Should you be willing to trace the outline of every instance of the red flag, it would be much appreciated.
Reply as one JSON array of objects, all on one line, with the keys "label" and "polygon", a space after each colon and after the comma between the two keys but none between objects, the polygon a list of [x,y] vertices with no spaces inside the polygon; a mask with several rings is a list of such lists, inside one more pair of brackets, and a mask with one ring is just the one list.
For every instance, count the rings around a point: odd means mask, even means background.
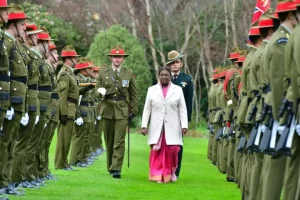
[{"label": "red flag", "polygon": [[254,12],[252,20],[252,24],[259,20],[260,17],[263,13],[269,9],[270,5],[270,0],[257,0],[256,6]]}]

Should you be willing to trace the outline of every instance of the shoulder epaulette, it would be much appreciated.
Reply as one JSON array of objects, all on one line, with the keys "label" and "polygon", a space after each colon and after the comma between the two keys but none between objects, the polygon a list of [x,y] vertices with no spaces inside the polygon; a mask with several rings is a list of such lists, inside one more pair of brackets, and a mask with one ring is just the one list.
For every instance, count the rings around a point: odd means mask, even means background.
[{"label": "shoulder epaulette", "polygon": [[277,40],[277,44],[283,44],[288,42],[288,38],[281,38]]}]

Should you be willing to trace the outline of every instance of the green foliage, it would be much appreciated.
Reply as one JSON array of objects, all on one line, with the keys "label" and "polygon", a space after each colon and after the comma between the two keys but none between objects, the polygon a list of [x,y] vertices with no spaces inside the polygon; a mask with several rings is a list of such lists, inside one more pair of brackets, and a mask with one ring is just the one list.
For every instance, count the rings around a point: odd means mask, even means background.
[{"label": "green foliage", "polygon": [[152,83],[150,69],[147,63],[144,53],[145,52],[142,46],[134,36],[128,32],[128,30],[118,25],[114,25],[105,31],[99,33],[95,36],[94,41],[90,47],[88,57],[92,59],[95,64],[101,66],[105,65],[107,66],[111,66],[111,61],[107,55],[113,47],[114,47],[118,44],[122,46],[126,52],[130,56],[125,59],[124,66],[125,67],[132,69],[136,77],[136,81],[138,89],[139,101],[139,113],[142,113],[146,95],[147,89]]},{"label": "green foliage", "polygon": [[55,39],[55,42],[57,46],[62,48],[63,47],[68,44],[72,44],[76,49],[79,55],[80,54],[85,55],[87,51],[87,46],[86,44],[81,41],[83,41],[82,37],[79,32],[75,29],[73,24],[65,21],[57,17],[47,10],[47,8],[41,5],[32,4],[27,2],[25,2],[21,5],[24,10],[27,16],[31,18],[37,25],[42,26],[43,26],[50,32],[51,38]]}]

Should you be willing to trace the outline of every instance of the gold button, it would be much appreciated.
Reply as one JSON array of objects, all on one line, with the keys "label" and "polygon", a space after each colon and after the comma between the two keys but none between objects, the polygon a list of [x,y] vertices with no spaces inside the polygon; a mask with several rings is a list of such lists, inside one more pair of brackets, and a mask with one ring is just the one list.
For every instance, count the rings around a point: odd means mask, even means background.
[{"label": "gold button", "polygon": [[18,89],[15,88],[12,90],[16,91]]},{"label": "gold button", "polygon": [[21,61],[18,61],[18,63],[21,63]]}]

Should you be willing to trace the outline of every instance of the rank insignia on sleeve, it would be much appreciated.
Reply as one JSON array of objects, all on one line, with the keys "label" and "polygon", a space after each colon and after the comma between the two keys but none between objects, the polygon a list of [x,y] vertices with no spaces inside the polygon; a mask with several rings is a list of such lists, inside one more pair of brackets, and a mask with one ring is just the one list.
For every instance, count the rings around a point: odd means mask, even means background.
[{"label": "rank insignia on sleeve", "polygon": [[278,45],[279,44],[283,44],[288,42],[288,39],[286,38],[281,38],[277,40]]}]

